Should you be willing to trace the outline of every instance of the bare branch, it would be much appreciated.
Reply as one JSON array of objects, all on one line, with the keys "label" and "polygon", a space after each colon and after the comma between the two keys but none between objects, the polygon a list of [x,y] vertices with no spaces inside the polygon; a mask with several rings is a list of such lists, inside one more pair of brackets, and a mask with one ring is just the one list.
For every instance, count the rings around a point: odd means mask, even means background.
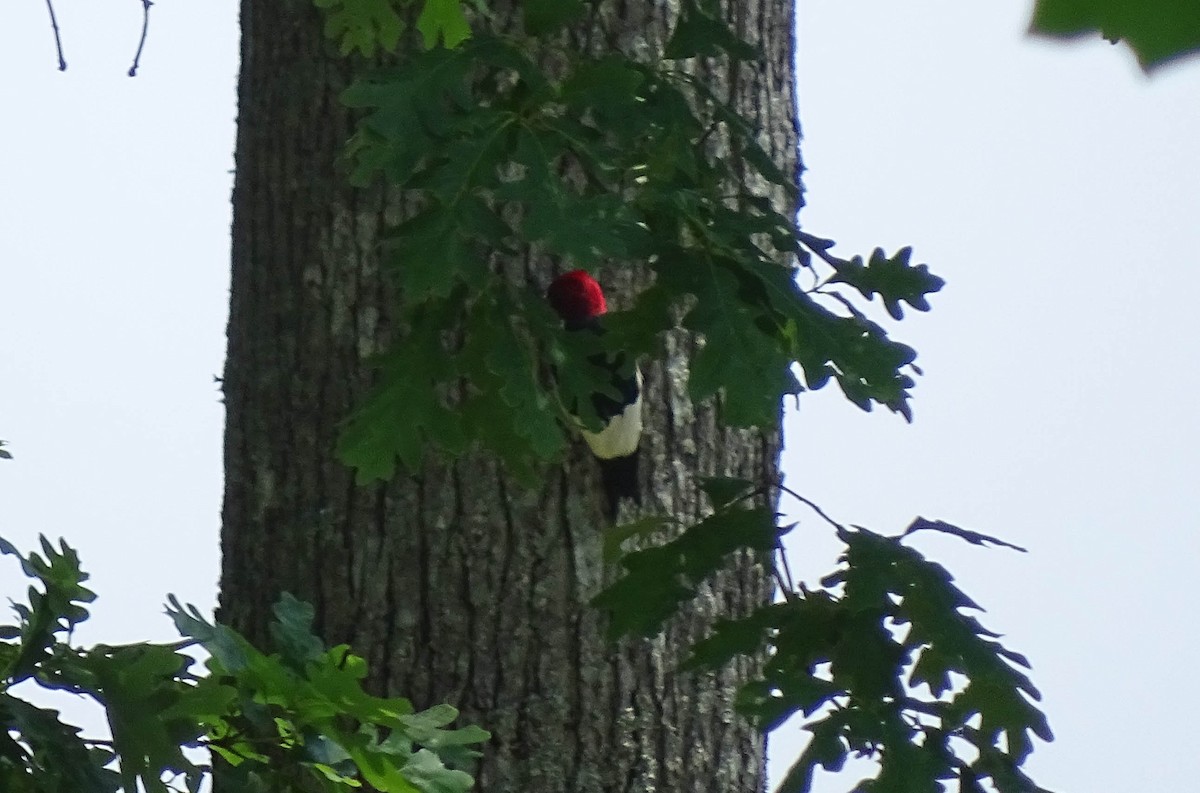
[{"label": "bare branch", "polygon": [[143,7],[143,26],[137,50],[131,66],[127,74],[131,77],[136,77],[140,60],[147,37],[150,7],[153,5],[152,0],[141,0]]},{"label": "bare branch", "polygon": [[58,26],[54,9],[52,4],[52,0],[45,0],[48,10],[53,31],[58,61],[58,67],[59,71],[65,71],[67,68],[63,52],[60,35],[60,31]]}]

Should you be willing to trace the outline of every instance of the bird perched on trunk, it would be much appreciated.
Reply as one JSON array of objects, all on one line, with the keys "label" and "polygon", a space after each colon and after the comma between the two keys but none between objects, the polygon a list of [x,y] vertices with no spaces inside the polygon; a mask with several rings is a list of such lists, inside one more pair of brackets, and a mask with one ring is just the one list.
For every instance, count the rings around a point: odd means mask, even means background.
[{"label": "bird perched on trunk", "polygon": [[[610,373],[612,393],[594,393],[591,398],[592,407],[604,427],[598,432],[592,432],[580,423],[581,435],[600,464],[603,483],[611,511],[614,515],[620,498],[630,498],[640,504],[640,492],[638,486],[638,454],[642,425],[641,374],[635,364],[629,372],[624,353],[617,353],[611,357],[601,353],[589,357],[590,362]],[[556,278],[547,289],[547,300],[562,319],[566,330],[571,332],[601,334],[605,332],[598,318],[608,310],[600,284],[584,270],[574,270]],[[579,406],[567,406],[575,413]]]}]

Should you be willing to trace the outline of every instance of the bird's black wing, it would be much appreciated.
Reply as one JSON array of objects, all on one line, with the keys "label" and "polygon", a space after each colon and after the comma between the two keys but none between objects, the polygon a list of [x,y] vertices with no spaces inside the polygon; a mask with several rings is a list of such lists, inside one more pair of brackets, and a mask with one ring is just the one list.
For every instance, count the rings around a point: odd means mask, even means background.
[{"label": "bird's black wing", "polygon": [[640,397],[640,389],[634,373],[623,374],[622,371],[625,366],[626,357],[622,352],[611,358],[600,354],[589,357],[591,363],[611,373],[611,383],[620,396],[616,398],[604,393],[597,393],[592,396],[593,407],[601,421],[607,421],[620,414]]}]

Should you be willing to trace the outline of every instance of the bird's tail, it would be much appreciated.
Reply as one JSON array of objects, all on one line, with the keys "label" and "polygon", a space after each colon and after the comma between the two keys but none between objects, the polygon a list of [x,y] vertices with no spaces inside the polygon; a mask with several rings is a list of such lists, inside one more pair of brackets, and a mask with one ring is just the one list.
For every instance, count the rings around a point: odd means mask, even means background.
[{"label": "bird's tail", "polygon": [[641,494],[639,486],[638,465],[639,452],[635,450],[633,454],[607,459],[600,459],[602,482],[607,497],[610,514],[615,517],[620,500],[626,498],[633,500],[636,504],[641,505]]}]

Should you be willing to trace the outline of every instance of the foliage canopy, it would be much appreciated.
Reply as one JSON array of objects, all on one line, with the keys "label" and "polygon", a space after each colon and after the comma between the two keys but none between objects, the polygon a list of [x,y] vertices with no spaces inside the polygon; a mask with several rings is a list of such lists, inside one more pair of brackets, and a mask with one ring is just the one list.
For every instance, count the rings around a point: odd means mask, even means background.
[{"label": "foliage canopy", "polygon": [[[447,728],[458,716],[454,708],[443,704],[418,713],[405,698],[376,698],[361,689],[367,665],[346,646],[326,648],[312,632],[313,608],[285,594],[274,608],[272,653],[261,652],[230,627],[207,622],[194,607],[183,607],[171,596],[167,611],[184,639],[174,644],[141,643],[83,648],[71,644],[72,631],[88,617],[87,604],[94,601],[76,552],[63,541],[58,548],[42,537],[42,553],[23,554],[1,537],[0,554],[13,555],[32,582],[25,603],[13,603],[18,623],[0,626],[0,789],[10,793],[85,793],[198,791],[213,769],[195,750],[205,749],[225,761],[227,778],[236,789],[262,792],[299,789],[331,792],[368,785],[387,793],[465,793],[474,782],[465,769],[478,754],[472,747],[490,736],[479,727]],[[18,695],[17,687],[69,692],[104,706],[112,740],[85,737],[51,708],[38,706]],[[205,672],[192,671],[196,661],[184,651],[194,646],[208,653]]]}]

